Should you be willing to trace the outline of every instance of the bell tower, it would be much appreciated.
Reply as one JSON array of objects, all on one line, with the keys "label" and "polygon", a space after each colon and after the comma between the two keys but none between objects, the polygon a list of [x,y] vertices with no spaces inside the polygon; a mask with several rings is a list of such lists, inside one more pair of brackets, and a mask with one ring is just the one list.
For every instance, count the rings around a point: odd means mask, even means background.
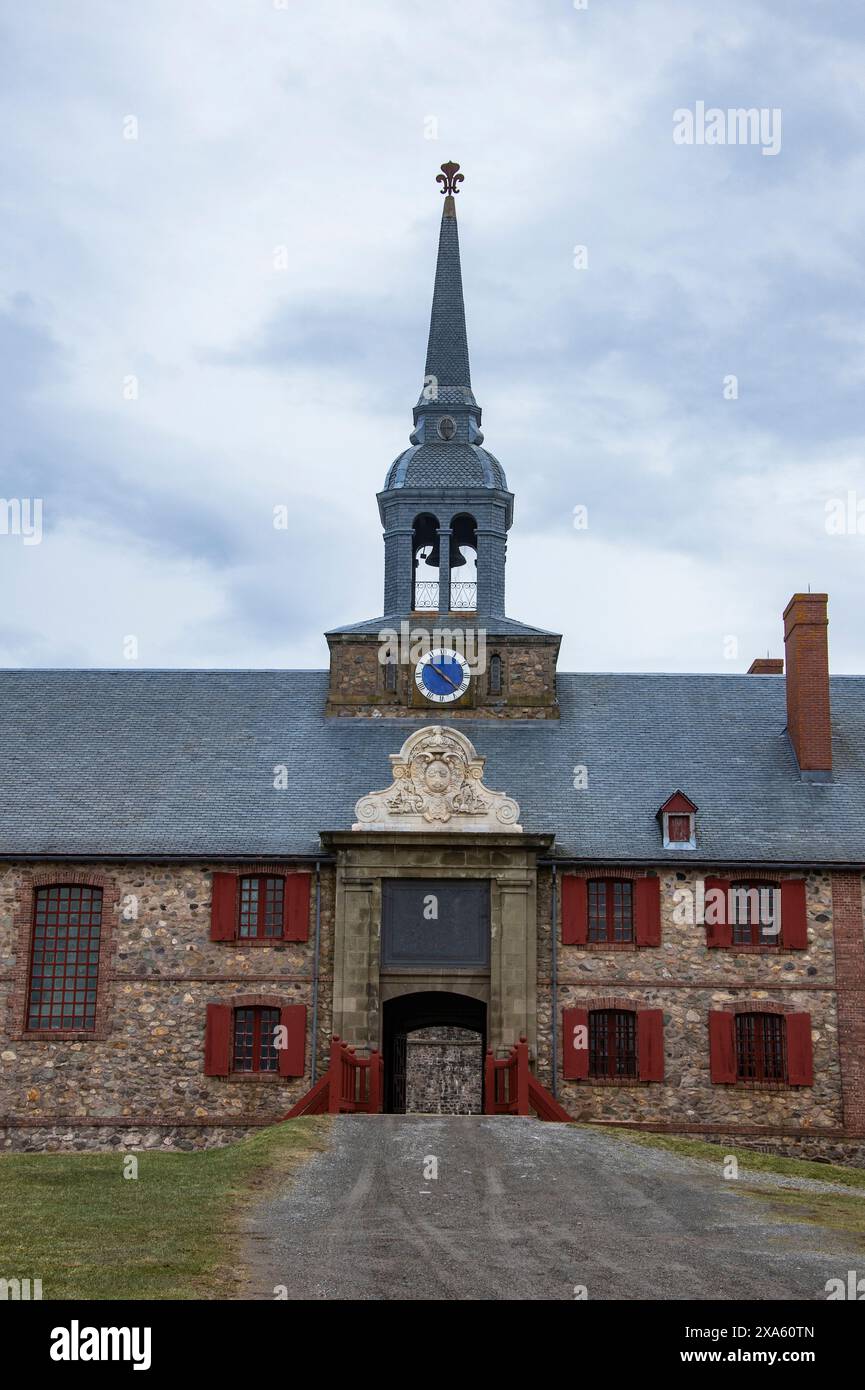
[{"label": "bell tower", "polygon": [[556,717],[555,666],[561,637],[511,620],[505,614],[506,537],[513,520],[513,500],[501,463],[484,446],[480,409],[472,391],[455,201],[464,178],[457,163],[446,163],[437,178],[444,196],[424,378],[415,407],[409,445],[391,465],[378,499],[385,549],[383,618],[326,633],[332,658],[328,714],[407,715],[487,716]]}]

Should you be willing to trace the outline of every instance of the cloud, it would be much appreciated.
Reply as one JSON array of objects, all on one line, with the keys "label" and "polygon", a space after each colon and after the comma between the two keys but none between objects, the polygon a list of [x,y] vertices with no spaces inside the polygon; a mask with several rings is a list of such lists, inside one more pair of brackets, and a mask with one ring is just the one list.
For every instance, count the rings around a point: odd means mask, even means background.
[{"label": "cloud", "polygon": [[[1,171],[10,208],[2,234],[4,494],[45,498],[45,539],[34,548],[0,536],[0,574],[16,615],[0,634],[0,659],[9,664],[120,664],[119,637],[140,630],[145,665],[325,665],[323,630],[381,612],[382,549],[375,497],[391,461],[405,446],[423,369],[440,200],[432,178],[443,159],[459,158],[468,177],[458,200],[473,377],[488,440],[517,496],[507,583],[512,614],[564,632],[564,668],[727,669],[717,631],[741,633],[742,666],[767,645],[779,650],[781,606],[806,583],[830,590],[834,669],[865,669],[865,636],[859,609],[865,537],[826,535],[825,498],[865,488],[861,432],[863,277],[862,29],[843,4],[733,2],[714,15],[698,0],[574,8],[563,0],[442,0],[436,8],[397,0],[280,7],[263,0],[212,0],[206,12],[162,0],[125,10],[121,26],[106,0],[77,9],[52,0],[5,17],[0,113],[16,134]],[[751,147],[675,147],[671,113],[694,103],[782,108],[783,148],[774,159]],[[573,533],[574,504],[589,505],[590,531]],[[273,507],[290,506],[289,529],[273,530]],[[588,269],[575,269],[574,246],[587,246]],[[739,398],[723,397],[731,373]]]}]

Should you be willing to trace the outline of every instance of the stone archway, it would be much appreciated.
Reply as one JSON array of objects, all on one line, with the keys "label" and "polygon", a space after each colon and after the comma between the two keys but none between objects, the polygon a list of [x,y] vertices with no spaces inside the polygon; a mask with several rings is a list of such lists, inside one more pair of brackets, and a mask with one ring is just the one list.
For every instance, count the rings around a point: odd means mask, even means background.
[{"label": "stone archway", "polygon": [[383,1051],[385,1063],[385,1109],[391,1113],[480,1113],[482,1109],[483,1060],[486,1046],[487,1010],[484,1001],[465,995],[443,991],[408,993],[385,1002],[383,1010]]}]

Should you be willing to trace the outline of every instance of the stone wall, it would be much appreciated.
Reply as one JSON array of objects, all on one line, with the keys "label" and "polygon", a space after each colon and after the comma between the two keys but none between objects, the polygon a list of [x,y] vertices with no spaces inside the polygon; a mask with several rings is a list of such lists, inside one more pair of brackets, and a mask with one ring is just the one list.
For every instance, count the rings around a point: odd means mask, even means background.
[{"label": "stone wall", "polygon": [[[530,837],[437,836],[429,843],[339,833],[328,838],[342,862],[338,1030],[361,1048],[380,1044],[380,999],[412,990],[452,989],[489,1002],[490,1042],[498,1052],[525,1030],[534,1049],[533,1066],[542,1083],[551,1087],[551,1027],[563,1009],[611,996],[664,1011],[664,1083],[558,1082],[558,1096],[574,1116],[600,1122],[644,1124],[752,1141],[768,1133],[828,1145],[861,1135],[865,1078],[865,961],[861,875],[807,872],[808,948],[754,952],[706,948],[704,928],[674,922],[674,893],[694,883],[699,870],[660,866],[662,945],[620,950],[559,945],[557,1007],[551,997],[551,871],[532,867],[539,847]],[[8,1148],[149,1146],[194,1147],[228,1141],[282,1116],[311,1083],[314,892],[310,906],[309,941],[248,946],[210,941],[211,865],[119,864],[88,866],[6,864],[0,870],[0,1141]],[[113,922],[105,974],[106,1001],[98,1036],[50,1039],[21,1036],[14,1022],[26,960],[19,949],[29,881],[54,874],[102,878]],[[493,958],[491,972],[482,978],[381,977],[377,957],[381,879],[390,875],[427,876],[490,878],[493,883]],[[813,1087],[714,1085],[709,1077],[708,1012],[748,1001],[811,1013],[815,1071]],[[300,1078],[204,1075],[206,1004],[250,995],[307,1006],[306,1076]],[[336,872],[326,863],[321,874],[321,971],[317,1049],[319,1076],[326,1065],[333,1017]],[[416,1082],[443,1068],[421,1065],[424,1046],[440,1049],[443,1042],[414,1036]],[[415,1104],[449,1103],[447,1080],[436,1095],[417,1091]],[[228,865],[239,872],[262,871],[261,864]],[[535,943],[537,947],[537,1031],[535,1027]],[[454,1052],[443,1073],[459,1068]],[[537,922],[536,942],[525,923]]]},{"label": "stone wall", "polygon": [[77,1122],[46,1125],[0,1126],[0,1148],[18,1152],[102,1152],[109,1150],[128,1152],[145,1150],[196,1151],[235,1143],[255,1132],[260,1126],[238,1126],[160,1125],[145,1122],[134,1128],[118,1124],[98,1125]]},{"label": "stone wall", "polygon": [[[551,871],[540,870],[538,888],[538,1055],[535,1069],[544,1085],[552,1085],[551,1026],[554,1011],[558,1027],[559,1100],[579,1119],[666,1125],[690,1129],[701,1124],[747,1129],[803,1129],[823,1127],[838,1132],[844,1128],[840,1063],[831,875],[815,871],[807,873],[808,947],[805,951],[778,949],[751,953],[706,947],[705,926],[678,924],[674,919],[674,892],[707,873],[702,869],[677,870],[660,865],[662,935],[660,947],[618,948],[558,944],[558,1000],[553,1011],[551,991]],[[748,1001],[811,1013],[815,1079],[813,1087],[794,1087],[712,1084],[709,1071],[708,1012]],[[561,1011],[611,996],[632,1001],[638,1007],[664,1010],[665,1081],[660,1084],[562,1080]],[[803,877],[787,872],[778,877]]]},{"label": "stone wall", "polygon": [[466,1029],[447,1027],[415,1030],[407,1036],[406,1064],[406,1113],[477,1114],[482,1111],[482,1081],[483,1049],[480,1035]]},{"label": "stone wall", "polygon": [[[22,1132],[31,1136],[25,1147],[39,1147],[39,1129],[52,1139],[79,1131],[97,1146],[117,1143],[117,1134],[144,1134],[160,1133],[160,1145],[175,1121],[183,1126],[176,1147],[198,1146],[193,1130],[236,1138],[248,1127],[277,1120],[311,1085],[315,888],[313,875],[308,941],[250,945],[210,941],[211,869],[205,865],[153,865],[76,865],[77,875],[97,874],[114,888],[115,905],[106,975],[108,995],[105,1037],[60,1040],[20,1036],[14,1022],[19,1013],[20,904],[28,878],[70,873],[62,866],[6,865],[0,874],[0,1123],[7,1130],[6,1146],[18,1146]],[[203,1069],[207,1004],[255,994],[277,1005],[304,1003],[307,1008],[306,1076],[299,1078],[260,1075],[206,1076]],[[321,873],[321,955],[317,1051],[320,1075],[327,1058],[332,1019],[334,873],[326,864]],[[219,865],[244,872],[262,871],[263,865]],[[96,1120],[103,1125],[98,1133],[87,1128]]]},{"label": "stone wall", "polygon": [[[487,672],[473,676],[470,689],[462,698],[447,706],[448,722],[465,718],[557,718],[559,713],[556,697],[556,667],[559,639],[553,636],[532,639],[486,635],[486,662],[496,653],[502,660],[502,688],[499,694],[490,694]],[[413,662],[401,661],[397,666],[395,690],[386,690],[385,669],[379,659],[380,645],[377,634],[354,635],[332,634],[328,638],[330,647],[330,680],[326,714],[338,717],[370,715],[428,720],[441,718],[442,708],[425,700],[416,687]],[[447,630],[460,629],[461,614],[453,614],[440,625]]]}]

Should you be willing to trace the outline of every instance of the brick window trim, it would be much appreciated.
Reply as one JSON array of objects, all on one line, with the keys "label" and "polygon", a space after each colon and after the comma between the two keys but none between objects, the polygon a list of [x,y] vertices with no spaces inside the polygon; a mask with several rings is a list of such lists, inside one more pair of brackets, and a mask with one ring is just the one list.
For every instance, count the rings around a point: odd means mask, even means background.
[{"label": "brick window trim", "polygon": [[[284,997],[273,994],[244,994],[228,998],[211,998],[206,1003],[229,1005],[232,1011],[232,1064],[233,1062],[234,1011],[239,1008],[250,1007],[268,1007],[280,1010],[292,1003],[308,1003],[305,999],[292,999],[287,1001]],[[287,1081],[298,1079],[281,1076],[278,1071],[272,1072],[237,1072],[231,1069],[226,1077],[213,1078],[224,1084],[280,1084],[285,1085]]]},{"label": "brick window trim", "polygon": [[217,998],[209,999],[207,1003],[222,1004],[228,1004],[233,1010],[246,1007],[267,1007],[281,1009],[295,1003],[307,1003],[305,999],[292,998],[287,1000],[283,997],[272,993],[256,993],[233,996],[226,998]]},{"label": "brick window trim", "polygon": [[712,1012],[728,1012],[736,1014],[745,1013],[773,1013],[782,1014],[803,1012],[802,1007],[779,1001],[737,1001],[733,1002],[712,1004]]},{"label": "brick window trim", "polygon": [[232,875],[239,878],[262,876],[287,877],[296,872],[314,873],[315,864],[308,861],[274,862],[268,861],[232,862],[215,862],[213,866],[214,870]]},{"label": "brick window trim", "polygon": [[[8,1004],[9,1036],[11,1040],[57,1042],[106,1040],[110,1031],[112,998],[109,981],[114,964],[114,934],[120,897],[115,880],[97,871],[53,870],[44,872],[24,872],[20,896],[13,911],[13,928],[16,955]],[[102,910],[95,1024],[93,1029],[31,1029],[26,1026],[35,898],[38,889],[62,885],[93,887],[102,890]]]},{"label": "brick window trim", "polygon": [[641,1000],[624,998],[619,996],[595,996],[590,998],[581,998],[570,1003],[566,1007],[584,1008],[588,1012],[617,1010],[622,1011],[638,1012],[643,1005]]},{"label": "brick window trim", "polygon": [[635,940],[626,942],[593,942],[589,941],[581,943],[577,946],[566,946],[562,949],[607,953],[634,952],[641,949]]},{"label": "brick window trim", "polygon": [[[663,1007],[659,1003],[649,1004],[642,998],[628,998],[621,996],[604,995],[599,996],[572,998],[563,1003],[565,1008],[580,1008],[588,1011],[621,1010],[638,1012],[641,1008],[651,1007],[658,1008]],[[779,1001],[750,1001],[746,1000],[721,1003],[712,1003],[710,1012],[748,1013],[798,1013],[803,1011],[801,1006]],[[658,987],[663,990],[663,981]]]},{"label": "brick window trim", "polygon": [[306,944],[302,942],[288,941],[281,937],[237,937],[231,939],[223,940],[218,943],[220,947],[245,949],[266,947],[281,953]]},{"label": "brick window trim", "polygon": [[636,880],[646,878],[657,877],[658,875],[646,869],[630,867],[590,867],[560,868],[559,879],[564,874],[587,880],[600,879]]},{"label": "brick window trim", "polygon": [[[591,1075],[584,1080],[573,1080],[565,1081],[565,1084],[575,1085],[583,1089],[587,1087],[619,1087],[642,1088],[658,1083],[641,1080],[639,1076],[627,1077],[600,1077]],[[615,1124],[617,1121],[608,1121],[607,1123]]]}]

